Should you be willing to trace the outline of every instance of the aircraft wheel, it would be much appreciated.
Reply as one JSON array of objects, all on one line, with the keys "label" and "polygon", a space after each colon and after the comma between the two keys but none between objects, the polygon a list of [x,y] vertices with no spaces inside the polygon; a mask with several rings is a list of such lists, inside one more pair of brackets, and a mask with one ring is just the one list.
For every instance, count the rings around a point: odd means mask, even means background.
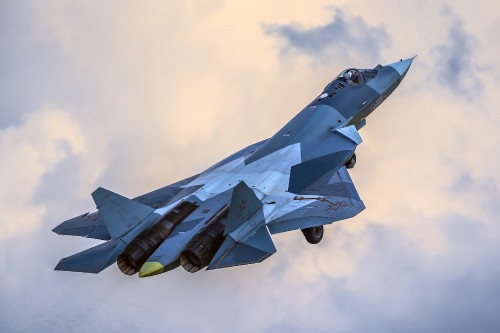
[{"label": "aircraft wheel", "polygon": [[356,155],[354,152],[353,155],[346,161],[345,165],[347,169],[351,169],[355,166],[356,162]]},{"label": "aircraft wheel", "polygon": [[301,230],[305,237],[307,241],[311,244],[317,244],[322,240],[324,232],[324,230],[323,226],[315,226],[317,227],[306,228]]}]

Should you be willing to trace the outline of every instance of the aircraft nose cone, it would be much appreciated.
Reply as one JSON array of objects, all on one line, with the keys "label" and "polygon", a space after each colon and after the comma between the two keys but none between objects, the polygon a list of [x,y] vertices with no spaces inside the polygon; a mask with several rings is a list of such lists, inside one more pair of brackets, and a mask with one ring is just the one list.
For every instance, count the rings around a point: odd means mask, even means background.
[{"label": "aircraft nose cone", "polygon": [[411,58],[410,58],[403,60],[401,60],[397,62],[389,64],[388,66],[392,67],[402,76],[404,76],[409,69],[411,65],[413,60],[415,57]]}]

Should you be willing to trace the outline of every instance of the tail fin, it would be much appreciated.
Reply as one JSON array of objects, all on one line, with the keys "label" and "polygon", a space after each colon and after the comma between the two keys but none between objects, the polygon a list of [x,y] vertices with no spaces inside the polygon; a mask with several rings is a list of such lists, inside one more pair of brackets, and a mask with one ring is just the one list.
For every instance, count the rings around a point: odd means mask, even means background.
[{"label": "tail fin", "polygon": [[[262,202],[248,186],[242,180],[233,190],[228,215],[224,232],[225,239],[210,263],[207,270],[256,263],[263,261],[277,251],[269,233],[262,211],[263,206]],[[249,225],[249,230],[242,230],[244,236],[240,235],[234,235],[230,233],[246,223],[250,218],[254,219],[253,225]]]},{"label": "tail fin", "polygon": [[154,209],[100,187],[91,194],[99,212],[100,216],[102,217],[112,239],[116,239],[122,236],[142,221],[154,211]]},{"label": "tail fin", "polygon": [[222,268],[241,265],[257,263],[261,262],[276,252],[276,249],[270,235],[266,225],[262,223],[262,226],[257,229],[255,233],[246,239],[240,242],[236,242],[230,235],[227,236],[223,243],[207,268],[207,270]]},{"label": "tail fin", "polygon": [[257,197],[253,191],[248,187],[244,181],[241,181],[238,185],[234,187],[232,195],[226,224],[224,232],[225,236],[236,229],[244,223],[254,214],[263,207],[261,200]]},{"label": "tail fin", "polygon": [[73,255],[69,257],[61,259],[57,266],[56,266],[54,270],[92,273],[98,273],[106,268],[115,262],[118,255],[125,249],[126,245],[122,240],[116,239],[103,243],[91,248]]}]

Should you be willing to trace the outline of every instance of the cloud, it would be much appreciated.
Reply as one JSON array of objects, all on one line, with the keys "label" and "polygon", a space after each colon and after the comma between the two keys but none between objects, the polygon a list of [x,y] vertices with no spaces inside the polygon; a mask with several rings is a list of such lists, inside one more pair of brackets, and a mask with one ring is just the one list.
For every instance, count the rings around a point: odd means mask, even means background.
[{"label": "cloud", "polygon": [[434,49],[437,56],[435,71],[432,75],[436,78],[438,82],[455,94],[469,99],[473,99],[482,93],[484,88],[481,78],[485,73],[476,62],[475,54],[477,47],[477,42],[476,38],[465,30],[463,21],[459,17],[454,14],[450,8],[446,6],[443,11],[443,16],[451,18],[451,24],[448,30],[445,42]]},{"label": "cloud", "polygon": [[266,34],[281,38],[284,42],[281,48],[282,54],[288,54],[290,51],[295,50],[317,59],[324,60],[329,58],[332,59],[339,57],[364,59],[364,61],[378,61],[380,58],[380,52],[390,44],[390,38],[384,27],[370,27],[361,16],[352,17],[340,9],[334,9],[334,14],[330,22],[323,25],[307,28],[295,23],[282,25],[264,25],[263,27]]},{"label": "cloud", "polygon": [[[147,280],[124,276],[114,265],[97,276],[52,271],[59,259],[100,243],[89,239],[57,236],[50,231],[58,222],[94,208],[90,193],[100,185],[132,197],[199,171],[241,147],[270,136],[313,98],[342,66],[372,65],[382,57],[394,61],[394,53],[433,49],[448,33],[451,37],[435,51],[443,65],[449,62],[460,43],[465,43],[466,58],[457,57],[459,89],[472,83],[463,66],[478,63],[478,50],[485,46],[469,29],[474,13],[453,18],[448,32],[437,33],[443,22],[436,3],[412,5],[412,15],[400,15],[407,4],[390,0],[381,2],[339,2],[333,14],[326,6],[330,1],[258,2],[227,2],[213,7],[209,2],[96,4],[91,2],[1,3],[0,21],[10,29],[0,29],[0,69],[7,79],[2,81],[0,147],[0,219],[3,233],[0,244],[0,332],[58,331],[93,332],[126,331],[227,332],[236,329],[242,332],[325,332],[474,331],[478,326],[486,331],[499,331],[497,290],[500,272],[493,263],[498,262],[500,231],[497,224],[500,174],[496,171],[499,115],[495,112],[497,83],[484,84],[484,100],[467,103],[441,95],[437,81],[427,80],[436,57],[420,53],[402,84],[370,118],[361,132],[364,142],[358,149],[358,164],[351,174],[367,207],[357,218],[327,227],[324,240],[317,246],[308,245],[299,231],[273,236],[278,252],[259,265],[191,274],[180,269]],[[282,53],[276,57],[276,40]]]},{"label": "cloud", "polygon": [[[81,154],[85,146],[85,139],[79,126],[64,111],[49,107],[42,110],[25,115],[23,123],[18,126],[11,126],[0,131],[0,174],[4,175],[0,192],[0,200],[2,204],[2,213],[0,217],[0,225],[3,231],[0,239],[6,239],[27,230],[32,230],[45,212],[44,206],[33,203],[33,196],[43,176],[50,171],[70,154]],[[22,223],[12,223],[17,220]]]}]

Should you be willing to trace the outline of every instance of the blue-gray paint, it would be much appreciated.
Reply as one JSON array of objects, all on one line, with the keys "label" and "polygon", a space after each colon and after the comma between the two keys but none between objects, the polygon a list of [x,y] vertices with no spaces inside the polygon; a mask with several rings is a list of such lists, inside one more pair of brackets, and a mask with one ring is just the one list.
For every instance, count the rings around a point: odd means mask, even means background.
[{"label": "blue-gray paint", "polygon": [[[365,118],[383,102],[401,82],[414,58],[383,66],[378,65],[373,69],[350,70],[332,81],[318,99],[314,100],[271,138],[245,148],[223,160],[200,174],[143,195],[132,200],[99,187],[92,195],[98,209],[97,213],[85,214],[69,220],[54,228],[55,233],[114,239],[61,260],[55,269],[96,273],[109,266],[125,248],[144,230],[150,227],[164,214],[178,201],[184,200],[195,204],[196,208],[190,215],[172,229],[163,242],[147,260],[152,266],[145,266],[145,272],[154,267],[155,272],[164,272],[179,266],[179,256],[193,237],[198,233],[204,237],[210,235],[202,233],[206,224],[217,216],[216,224],[226,227],[210,239],[220,239],[220,248],[211,248],[209,253],[215,253],[207,269],[227,267],[260,262],[277,251],[269,234],[318,226],[353,217],[365,208],[344,165],[362,141],[357,129],[366,123]],[[227,178],[238,185],[232,187],[227,185]],[[257,179],[250,189],[244,180],[253,182]],[[265,180],[257,178],[267,172]],[[225,212],[220,217],[216,212]]]}]

